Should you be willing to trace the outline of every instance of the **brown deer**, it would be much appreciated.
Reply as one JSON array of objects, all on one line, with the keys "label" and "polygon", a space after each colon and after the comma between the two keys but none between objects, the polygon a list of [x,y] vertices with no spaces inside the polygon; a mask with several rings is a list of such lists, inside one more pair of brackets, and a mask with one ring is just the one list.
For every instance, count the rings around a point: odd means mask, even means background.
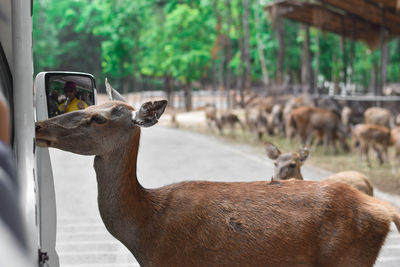
[{"label": "brown deer", "polygon": [[369,107],[371,108],[366,109],[364,113],[364,120],[366,124],[372,124],[384,126],[388,128],[390,128],[390,127],[392,123],[392,116],[391,112],[387,109],[378,107]]},{"label": "brown deer", "polygon": [[220,134],[223,134],[224,132],[224,128],[228,125],[231,130],[230,134],[234,135],[234,132],[236,125],[239,125],[243,132],[245,129],[243,124],[237,115],[230,111],[224,111],[217,120],[217,124],[216,125],[219,130]]},{"label": "brown deer", "polygon": [[335,142],[338,138],[344,148],[346,145],[343,133],[341,134],[342,127],[340,115],[335,113],[334,111],[324,109],[310,106],[303,106],[293,110],[291,114],[291,124],[294,129],[296,129],[296,134],[299,141],[304,145],[311,143],[311,139],[314,135],[318,138],[322,138],[323,140],[324,150],[326,153],[328,145],[331,145],[332,150],[335,154],[337,150]]},{"label": "brown deer", "polygon": [[291,114],[294,109],[303,106],[307,105],[311,105],[310,101],[307,97],[303,96],[298,96],[300,97],[292,97],[285,102],[284,106],[282,116],[284,127],[285,134],[288,139],[289,137],[291,141],[294,137],[296,132],[292,125]]},{"label": "brown deer", "polygon": [[371,166],[369,156],[369,152],[370,146],[376,152],[379,162],[382,166],[385,160],[390,164],[388,156],[388,148],[391,142],[391,134],[390,129],[384,126],[377,125],[373,124],[358,124],[353,127],[352,132],[352,141],[354,146],[359,148],[359,165],[361,165],[363,160],[363,156],[365,156],[368,166]]},{"label": "brown deer", "polygon": [[218,123],[217,114],[217,109],[215,105],[216,104],[207,104],[205,107],[204,111],[205,113],[205,118],[209,129],[212,130],[215,128]]},{"label": "brown deer", "polygon": [[278,103],[273,106],[271,112],[267,114],[267,131],[269,135],[274,135],[276,130],[274,129],[277,129],[278,133],[282,135],[284,135],[284,131],[283,114],[283,105]]},{"label": "brown deer", "polygon": [[141,266],[372,266],[390,229],[390,225],[393,220],[400,232],[400,214],[392,207],[343,184],[305,181],[282,181],[272,184],[266,181],[250,182],[226,182],[190,181],[173,184],[156,189],[145,189],[139,183],[137,177],[137,159],[141,132],[140,127],[148,127],[156,124],[166,106],[166,101],[146,102],[137,110],[124,102],[112,101],[104,104],[65,114],[36,123],[36,144],[43,147],[52,147],[84,155],[96,155],[94,162],[98,185],[98,203],[101,216],[109,232],[126,246],[133,254]]},{"label": "brown deer", "polygon": [[255,134],[257,136],[258,140],[262,140],[264,133],[266,133],[267,129],[268,122],[267,121],[267,114],[264,109],[260,106],[256,105],[258,106],[247,107],[245,110],[245,122],[251,133]]},{"label": "brown deer", "polygon": [[[299,150],[299,152],[291,152],[283,153],[273,144],[269,142],[265,142],[264,146],[268,157],[273,160],[275,165],[273,179],[276,180],[285,180],[295,178],[293,179],[303,180],[303,177],[301,173],[301,167],[308,158],[310,153],[307,147],[304,147]],[[367,177],[361,173],[356,171],[342,171],[344,172],[339,172],[332,175],[323,179],[323,181],[329,181],[340,182],[348,184],[365,193],[368,195],[373,196],[373,187],[371,183]]]},{"label": "brown deer", "polygon": [[353,110],[348,106],[344,106],[341,112],[341,119],[342,123],[345,128],[345,130],[346,134],[350,135],[351,133],[351,129],[350,125],[351,117],[353,113]]},{"label": "brown deer", "polygon": [[395,146],[394,147],[394,159],[393,172],[396,172],[396,165],[398,170],[399,167],[400,169],[400,126],[394,127],[396,128],[391,129],[391,145]]}]

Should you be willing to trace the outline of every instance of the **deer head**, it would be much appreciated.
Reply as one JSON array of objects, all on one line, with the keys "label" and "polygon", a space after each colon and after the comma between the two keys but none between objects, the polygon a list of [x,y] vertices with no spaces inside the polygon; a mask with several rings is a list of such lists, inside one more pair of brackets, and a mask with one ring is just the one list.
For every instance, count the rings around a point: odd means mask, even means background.
[{"label": "deer head", "polygon": [[300,169],[301,167],[308,158],[310,154],[310,150],[306,147],[302,148],[296,153],[291,152],[282,154],[280,150],[276,146],[269,142],[266,142],[264,145],[268,157],[276,162],[273,163],[275,166],[273,178],[277,180],[284,180],[293,178],[303,180]]},{"label": "deer head", "polygon": [[67,113],[44,121],[36,122],[36,145],[43,147],[52,147],[71,152],[84,155],[103,155],[119,149],[130,140],[131,136],[139,134],[139,127],[149,127],[157,123],[165,109],[167,104],[167,100],[160,100],[162,101],[146,102],[137,110],[123,101],[111,101],[101,105],[91,106],[86,109]]}]

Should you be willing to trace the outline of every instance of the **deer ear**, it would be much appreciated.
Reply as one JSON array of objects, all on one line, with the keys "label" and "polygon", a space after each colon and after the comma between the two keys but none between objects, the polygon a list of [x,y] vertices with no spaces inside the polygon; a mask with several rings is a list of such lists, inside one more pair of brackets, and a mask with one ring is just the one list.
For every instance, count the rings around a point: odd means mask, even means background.
[{"label": "deer ear", "polygon": [[157,123],[159,118],[160,118],[163,113],[164,112],[167,105],[167,100],[160,100],[162,101],[147,102],[142,105],[139,110],[135,111],[132,112],[132,121],[137,125],[143,127],[149,127]]},{"label": "deer ear", "polygon": [[279,157],[281,153],[279,149],[274,145],[268,141],[264,143],[264,145],[267,155],[270,159],[275,160]]},{"label": "deer ear", "polygon": [[299,150],[300,157],[300,161],[303,163],[308,159],[310,155],[310,151],[308,147],[303,147],[303,148]]},{"label": "deer ear", "polygon": [[108,82],[107,78],[105,78],[105,82],[107,94],[109,98],[110,101],[115,100],[121,101],[126,103],[127,102],[124,97],[119,94]]}]

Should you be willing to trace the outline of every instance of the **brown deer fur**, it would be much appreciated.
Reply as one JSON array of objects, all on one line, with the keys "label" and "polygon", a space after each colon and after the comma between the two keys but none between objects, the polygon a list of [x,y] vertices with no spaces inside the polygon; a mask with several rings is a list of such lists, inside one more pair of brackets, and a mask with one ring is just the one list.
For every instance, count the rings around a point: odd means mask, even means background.
[{"label": "brown deer fur", "polygon": [[222,135],[224,133],[224,129],[227,125],[229,126],[231,130],[231,134],[234,134],[235,126],[238,125],[240,126],[243,131],[244,131],[244,126],[238,116],[230,111],[226,111],[218,118],[217,123],[217,127]]},{"label": "brown deer fur", "polygon": [[264,109],[260,106],[256,105],[258,106],[247,107],[245,110],[245,121],[247,126],[251,132],[257,136],[259,140],[262,140],[262,138],[264,134],[267,130],[267,114]]},{"label": "brown deer fur", "polygon": [[371,107],[367,109],[366,109],[364,113],[364,119],[366,124],[372,124],[384,126],[388,128],[390,128],[391,120],[392,120],[392,116],[390,111],[384,108],[376,107]]},{"label": "brown deer fur", "polygon": [[283,110],[283,120],[286,137],[291,139],[293,138],[295,134],[295,130],[293,127],[291,114],[294,109],[303,106],[308,105],[305,103],[309,102],[305,99],[306,98],[301,96],[299,97],[293,97],[288,100],[285,104]]},{"label": "brown deer fur", "polygon": [[[275,165],[273,178],[276,180],[283,180],[292,179],[303,180],[303,177],[301,173],[301,167],[308,158],[310,153],[307,147],[300,149],[298,153],[294,152],[281,153],[279,149],[276,146],[269,142],[265,142],[264,146],[268,157],[273,160]],[[361,173],[356,171],[343,171],[334,174],[330,176],[323,179],[325,181],[329,181],[340,182],[348,184],[363,192],[368,195],[373,196],[373,187],[371,183],[367,177]]]},{"label": "brown deer fur", "polygon": [[[332,151],[336,153],[337,149],[336,148],[335,139],[341,136],[340,130],[341,126],[341,122],[340,115],[330,110],[309,106],[303,106],[293,110],[291,114],[291,124],[294,129],[296,129],[296,133],[297,137],[303,145],[311,143],[311,138],[313,134],[317,133],[317,137],[321,135],[323,139],[324,149],[325,153],[327,150],[327,146],[330,144],[332,148]],[[343,146],[347,145],[343,143],[345,138],[339,138]]]},{"label": "brown deer fur", "polygon": [[398,165],[397,166],[398,169],[400,166],[400,126],[397,126],[391,130],[391,143],[394,147],[395,154],[394,155],[394,166]]},{"label": "brown deer fur", "polygon": [[390,129],[386,127],[378,125],[370,124],[357,124],[352,130],[352,139],[353,143],[356,147],[359,146],[359,161],[361,165],[363,156],[365,156],[368,165],[371,165],[369,158],[369,148],[372,147],[377,154],[380,165],[384,163],[384,159],[389,162],[388,155],[388,149],[391,140],[391,136]]},{"label": "brown deer fur", "polygon": [[213,104],[207,104],[204,111],[205,112],[205,116],[207,124],[210,130],[213,130],[214,126],[216,127],[218,123],[217,114],[217,110],[215,105]]},{"label": "brown deer fur", "polygon": [[346,185],[338,183],[299,181],[282,181],[278,183],[260,182],[183,182],[155,189],[145,189],[138,183],[136,165],[140,136],[140,126],[147,127],[155,124],[165,107],[166,101],[147,102],[137,111],[125,103],[115,101],[69,113],[36,123],[36,141],[39,146],[49,146],[84,155],[96,155],[94,164],[98,185],[98,202],[101,216],[109,232],[123,243],[133,254],[141,266],[373,266],[393,220],[400,229],[400,215],[393,208]]},{"label": "brown deer fur", "polygon": [[334,174],[324,179],[326,181],[342,182],[350,185],[354,187],[360,191],[363,192],[368,195],[373,196],[373,187],[371,183],[367,177],[363,174],[359,172],[355,171],[343,171]]}]

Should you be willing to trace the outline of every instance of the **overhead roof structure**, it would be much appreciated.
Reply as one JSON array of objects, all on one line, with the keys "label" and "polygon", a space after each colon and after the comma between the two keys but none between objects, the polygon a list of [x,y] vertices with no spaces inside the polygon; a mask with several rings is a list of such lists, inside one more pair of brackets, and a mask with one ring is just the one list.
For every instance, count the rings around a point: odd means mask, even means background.
[{"label": "overhead roof structure", "polygon": [[324,31],[330,31],[346,37],[352,38],[363,41],[373,48],[378,47],[381,34],[381,29],[385,29],[389,36],[400,36],[400,12],[397,11],[400,6],[400,0],[321,0],[307,1],[285,0],[280,0],[265,7],[273,18],[278,15],[310,25],[319,28]]}]

